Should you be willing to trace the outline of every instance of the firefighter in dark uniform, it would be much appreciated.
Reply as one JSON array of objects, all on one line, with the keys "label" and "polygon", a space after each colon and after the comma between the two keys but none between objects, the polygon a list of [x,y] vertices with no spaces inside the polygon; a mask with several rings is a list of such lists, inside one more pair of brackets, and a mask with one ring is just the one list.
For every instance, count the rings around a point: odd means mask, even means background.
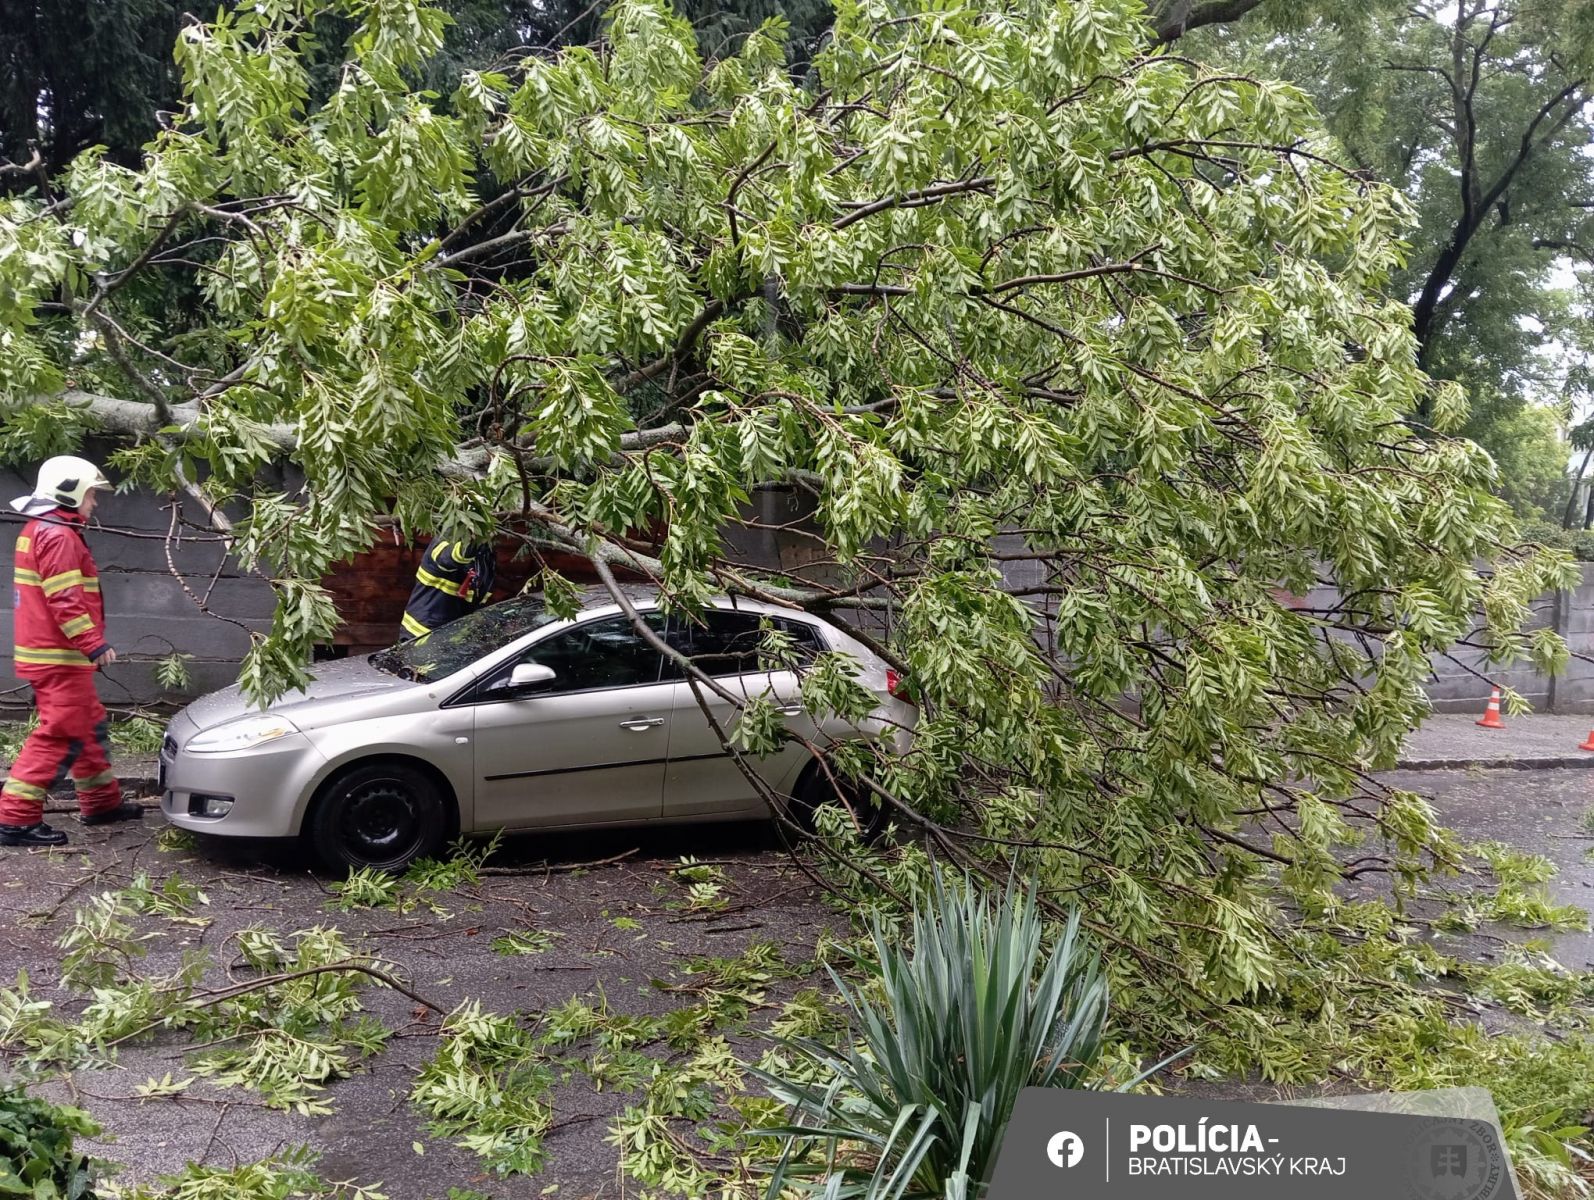
[{"label": "firefighter in dark uniform", "polygon": [[441,626],[483,606],[490,596],[495,576],[495,553],[490,542],[452,542],[437,538],[428,548],[416,573],[416,580],[402,619],[402,640],[406,641],[425,636]]}]

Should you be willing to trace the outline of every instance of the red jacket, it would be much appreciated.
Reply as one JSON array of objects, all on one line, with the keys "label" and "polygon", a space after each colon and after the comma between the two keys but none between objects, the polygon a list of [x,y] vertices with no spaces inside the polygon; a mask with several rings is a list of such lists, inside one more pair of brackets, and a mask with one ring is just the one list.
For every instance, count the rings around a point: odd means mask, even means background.
[{"label": "red jacket", "polygon": [[92,659],[108,649],[98,571],[82,533],[83,517],[75,511],[59,508],[27,522],[17,539],[15,550],[14,595],[15,664],[18,668],[63,666],[93,669]]}]

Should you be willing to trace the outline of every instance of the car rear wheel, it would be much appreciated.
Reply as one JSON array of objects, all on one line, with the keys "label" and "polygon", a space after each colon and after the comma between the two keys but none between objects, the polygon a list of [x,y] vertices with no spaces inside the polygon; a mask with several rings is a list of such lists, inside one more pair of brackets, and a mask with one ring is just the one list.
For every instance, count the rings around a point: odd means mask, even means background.
[{"label": "car rear wheel", "polygon": [[354,767],[332,781],[316,805],[308,830],[315,854],[330,868],[339,872],[367,868],[398,873],[417,859],[436,854],[443,846],[448,828],[446,800],[437,784],[419,769],[398,762],[374,762]]},{"label": "car rear wheel", "polygon": [[877,797],[863,785],[836,774],[833,766],[828,770],[816,760],[804,770],[793,793],[790,814],[793,821],[806,833],[816,833],[815,813],[822,805],[844,803],[859,824],[862,841],[871,843],[879,838],[887,824],[886,813]]}]

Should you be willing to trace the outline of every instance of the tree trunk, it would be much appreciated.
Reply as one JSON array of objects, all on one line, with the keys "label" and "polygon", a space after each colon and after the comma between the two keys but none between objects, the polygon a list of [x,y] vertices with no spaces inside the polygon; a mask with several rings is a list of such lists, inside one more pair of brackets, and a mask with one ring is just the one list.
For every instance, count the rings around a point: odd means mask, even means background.
[{"label": "tree trunk", "polygon": [[1594,444],[1585,453],[1572,482],[1570,495],[1563,514],[1563,529],[1572,529],[1578,496],[1578,491],[1591,460],[1594,456]]},{"label": "tree trunk", "polygon": [[1192,30],[1204,26],[1235,21],[1259,5],[1262,0],[1187,0],[1163,0],[1148,6],[1150,20],[1160,43],[1170,43]]}]

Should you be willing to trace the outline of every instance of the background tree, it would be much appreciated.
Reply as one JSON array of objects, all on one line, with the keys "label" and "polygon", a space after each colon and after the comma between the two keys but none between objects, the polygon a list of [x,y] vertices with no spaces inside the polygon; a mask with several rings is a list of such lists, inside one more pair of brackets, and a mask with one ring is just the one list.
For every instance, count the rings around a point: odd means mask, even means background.
[{"label": "background tree", "polygon": [[1543,484],[1566,471],[1568,447],[1546,437],[1547,418],[1522,411],[1527,402],[1554,403],[1561,397],[1557,356],[1542,349],[1572,343],[1585,307],[1569,289],[1575,274],[1594,275],[1594,107],[1594,8],[1582,0],[1465,0],[1458,4],[1259,5],[1247,19],[1192,36],[1185,48],[1243,69],[1290,79],[1309,91],[1353,163],[1409,196],[1418,214],[1408,261],[1393,284],[1412,304],[1420,367],[1433,376],[1464,382],[1474,406],[1464,429],[1502,463],[1502,485],[1524,515],[1555,506]]},{"label": "background tree", "polygon": [[[1348,876],[1387,870],[1406,885],[1458,854],[1421,799],[1371,779],[1421,713],[1430,653],[1466,635],[1483,607],[1491,661],[1564,659],[1553,632],[1516,633],[1532,597],[1567,577],[1557,557],[1517,551],[1489,462],[1468,442],[1409,429],[1404,416],[1422,406],[1440,428],[1462,415],[1460,390],[1419,373],[1407,308],[1388,292],[1409,210],[1396,191],[1334,160],[1302,93],[1157,52],[1135,1],[842,4],[810,86],[788,71],[780,25],[705,63],[688,23],[644,0],[611,8],[606,43],[463,75],[446,112],[417,84],[447,21],[415,0],[347,4],[348,61],[324,101],[310,87],[312,15],[291,4],[248,7],[182,32],[183,109],[137,171],[90,153],[60,174],[60,198],[16,197],[0,205],[0,386],[13,453],[91,426],[135,438],[114,469],[249,514],[229,530],[240,558],[272,576],[278,616],[242,668],[248,693],[267,697],[304,679],[309,649],[336,621],[319,579],[371,540],[379,517],[466,537],[503,522],[526,541],[650,575],[677,609],[727,589],[831,615],[913,679],[923,713],[911,755],[874,762],[853,746],[836,763],[961,866],[1079,900],[1147,1039],[1200,1037],[1202,1068],[1322,1074],[1390,997],[1392,980],[1429,975],[1389,946],[1390,911],[1377,904],[1346,912],[1332,889]],[[725,540],[763,488],[794,489],[813,509],[814,574],[775,581],[741,566]],[[851,713],[868,704],[843,659],[822,655],[804,677],[809,707]],[[925,867],[917,846],[890,863],[835,850],[835,869],[864,876],[876,900]],[[783,736],[780,714],[754,699],[724,733],[739,756]],[[1304,592],[1321,577],[1339,589],[1332,605],[1285,609],[1276,589]],[[288,455],[303,485],[275,491],[260,468]],[[509,189],[487,198],[473,190],[485,173]]]},{"label": "background tree", "polygon": [[29,188],[61,171],[77,154],[93,145],[107,145],[112,161],[136,168],[142,145],[157,131],[157,111],[172,107],[179,97],[179,78],[171,53],[183,6],[174,0],[58,0],[44,5],[31,0],[0,0],[0,159],[11,163],[0,177],[0,188]]},{"label": "background tree", "polygon": [[1568,439],[1575,453],[1574,466],[1560,523],[1564,529],[1588,529],[1594,525],[1594,508],[1584,500],[1582,485],[1587,477],[1591,461],[1594,457],[1594,355],[1586,348],[1592,345],[1589,334],[1594,334],[1594,322],[1585,321],[1579,328],[1580,337],[1574,344],[1574,355],[1564,377],[1565,406],[1570,420],[1578,414],[1589,414],[1581,420],[1572,420]]},{"label": "background tree", "polygon": [[[160,114],[179,106],[182,80],[170,50],[188,9],[180,0],[59,0],[41,5],[32,0],[0,1],[0,190],[21,191],[40,186],[91,145],[105,145],[110,161],[137,168],[145,145],[160,128]],[[451,16],[441,49],[426,63],[421,83],[449,93],[465,67],[482,69],[568,44],[586,44],[599,35],[605,1],[449,0],[440,6]],[[799,65],[809,62],[832,16],[827,0],[724,0],[691,0],[679,10],[694,23],[705,48],[724,52],[771,17],[786,18],[788,54]],[[313,91],[324,92],[341,61],[352,22],[329,12],[322,19],[323,54],[306,45]]]},{"label": "background tree", "polygon": [[1529,522],[1559,524],[1572,488],[1567,475],[1570,443],[1566,434],[1564,406],[1541,403],[1523,403],[1519,400],[1513,404],[1498,404],[1503,411],[1488,428],[1497,472],[1497,493]]}]

